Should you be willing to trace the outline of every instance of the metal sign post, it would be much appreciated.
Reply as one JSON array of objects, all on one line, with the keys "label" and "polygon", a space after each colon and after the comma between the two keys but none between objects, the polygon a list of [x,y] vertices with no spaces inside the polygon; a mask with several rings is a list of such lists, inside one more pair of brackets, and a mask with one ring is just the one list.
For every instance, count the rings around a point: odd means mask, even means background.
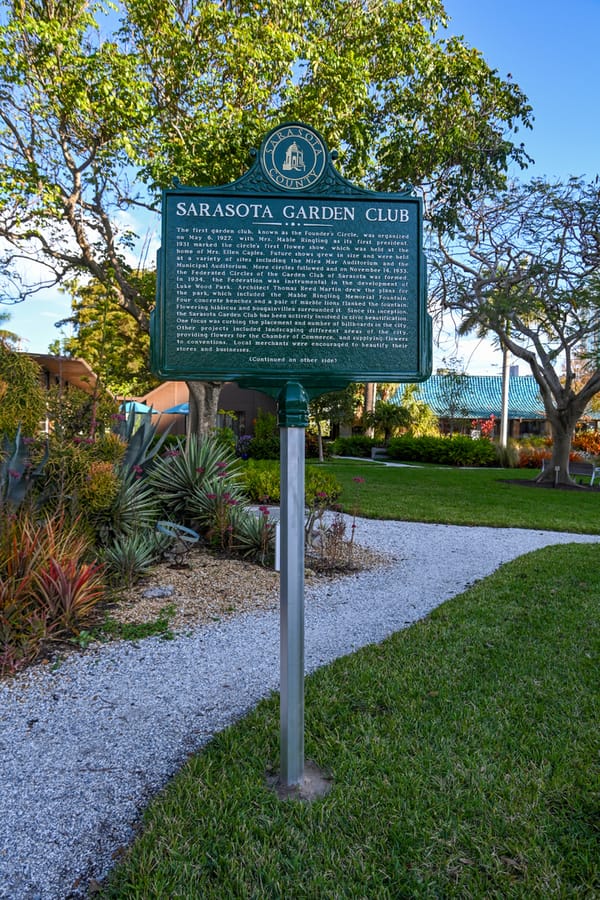
[{"label": "metal sign post", "polygon": [[280,622],[280,747],[281,761],[280,782],[286,786],[300,785],[304,772],[304,518],[305,500],[304,493],[305,429],[308,423],[308,398],[300,384],[287,383],[279,396],[279,420],[281,441],[280,462],[281,521]]}]

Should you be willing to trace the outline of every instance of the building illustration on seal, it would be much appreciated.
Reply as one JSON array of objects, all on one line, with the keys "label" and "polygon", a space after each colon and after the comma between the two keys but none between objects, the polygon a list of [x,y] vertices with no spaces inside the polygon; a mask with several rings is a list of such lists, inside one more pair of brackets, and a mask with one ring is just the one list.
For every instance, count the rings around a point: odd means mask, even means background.
[{"label": "building illustration on seal", "polygon": [[304,171],[306,167],[304,161],[304,157],[303,152],[295,141],[290,144],[285,155],[285,159],[282,165],[282,169],[285,171]]}]

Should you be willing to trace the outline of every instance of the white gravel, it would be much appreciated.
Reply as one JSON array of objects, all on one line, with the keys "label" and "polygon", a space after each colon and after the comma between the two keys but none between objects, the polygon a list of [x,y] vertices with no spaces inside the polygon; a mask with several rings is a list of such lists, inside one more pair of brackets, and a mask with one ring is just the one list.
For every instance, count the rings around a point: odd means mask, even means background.
[{"label": "white gravel", "polygon": [[[132,841],[135,825],[148,801],[180,767],[190,752],[202,747],[211,736],[249,711],[261,699],[279,687],[279,615],[261,612],[196,630],[171,641],[150,638],[141,642],[106,645],[67,659],[57,670],[37,666],[0,686],[0,899],[5,900],[64,900],[86,896],[90,881],[103,878],[114,863],[115,851]],[[359,520],[357,536],[361,543],[395,559],[392,566],[325,583],[306,592],[305,652],[307,672],[405,627],[510,559],[548,544],[597,541],[600,537],[514,529],[476,528]]]}]

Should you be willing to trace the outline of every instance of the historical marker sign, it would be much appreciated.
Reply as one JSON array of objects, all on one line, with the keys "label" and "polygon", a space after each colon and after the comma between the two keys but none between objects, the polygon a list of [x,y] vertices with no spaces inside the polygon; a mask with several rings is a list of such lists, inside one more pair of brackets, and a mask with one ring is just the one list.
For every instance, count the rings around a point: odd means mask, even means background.
[{"label": "historical marker sign", "polygon": [[431,325],[426,309],[426,277],[422,243],[422,203],[414,194],[384,194],[365,191],[342,178],[330,162],[322,137],[302,124],[290,124],[274,129],[265,139],[252,169],[235,183],[219,188],[174,188],[163,193],[163,225],[156,307],[152,324],[152,360],[155,373],[170,379],[235,381],[275,392],[287,381],[298,381],[312,394],[352,381],[419,381],[429,376],[431,368]]},{"label": "historical marker sign", "polygon": [[233,381],[278,395],[281,432],[281,707],[281,780],[286,787],[303,783],[304,766],[304,429],[308,421],[308,397],[357,381],[417,381],[429,376],[431,365],[431,325],[426,310],[425,264],[422,249],[422,206],[413,194],[380,194],[362,190],[339,176],[317,131],[300,124],[286,124],[267,134],[252,169],[235,183],[221,188],[176,188],[163,193],[162,249],[159,255],[157,301],[151,328],[152,367],[158,375],[172,379]]}]

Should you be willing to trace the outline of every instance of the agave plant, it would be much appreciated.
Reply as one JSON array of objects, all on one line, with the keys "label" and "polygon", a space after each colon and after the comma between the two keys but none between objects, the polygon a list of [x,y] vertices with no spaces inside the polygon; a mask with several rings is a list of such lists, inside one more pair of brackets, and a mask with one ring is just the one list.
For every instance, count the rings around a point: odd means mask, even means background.
[{"label": "agave plant", "polygon": [[163,446],[172,426],[170,426],[157,438],[157,427],[146,419],[136,428],[136,418],[133,412],[122,421],[117,431],[122,440],[128,445],[121,464],[121,470],[126,476],[131,472],[138,474],[147,473],[153,460],[155,460]]},{"label": "agave plant", "polygon": [[45,453],[41,461],[35,467],[30,457],[30,447],[21,435],[21,426],[19,425],[15,437],[12,441],[5,437],[4,444],[0,458],[0,501],[14,508],[20,506],[41,474],[48,458],[48,444],[46,443]]},{"label": "agave plant", "polygon": [[161,543],[151,531],[140,531],[119,535],[110,546],[105,547],[101,552],[101,558],[108,568],[111,580],[123,587],[129,587],[142,577],[147,574],[153,564],[157,562],[162,552]]}]

